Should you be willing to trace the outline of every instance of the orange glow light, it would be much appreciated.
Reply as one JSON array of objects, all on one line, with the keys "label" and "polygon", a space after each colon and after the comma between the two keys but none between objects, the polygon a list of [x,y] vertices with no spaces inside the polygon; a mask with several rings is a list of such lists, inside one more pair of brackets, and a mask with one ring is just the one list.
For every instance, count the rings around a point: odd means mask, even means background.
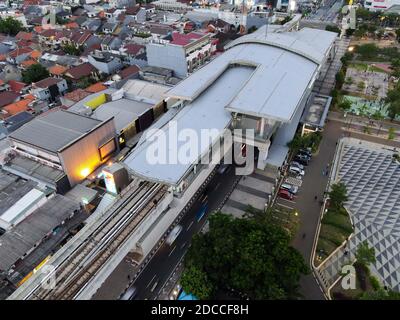
[{"label": "orange glow light", "polygon": [[80,173],[82,177],[86,177],[90,174],[90,170],[89,168],[85,168],[81,170]]}]

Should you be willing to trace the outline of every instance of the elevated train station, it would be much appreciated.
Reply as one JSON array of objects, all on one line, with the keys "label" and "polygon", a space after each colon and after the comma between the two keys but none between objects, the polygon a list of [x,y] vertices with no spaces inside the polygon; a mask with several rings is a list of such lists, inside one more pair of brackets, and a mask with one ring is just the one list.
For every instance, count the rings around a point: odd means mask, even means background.
[{"label": "elevated train station", "polygon": [[[287,143],[292,140],[311,94],[315,80],[320,76],[322,66],[334,57],[336,33],[307,28],[289,32],[284,29],[275,28],[268,32],[262,27],[255,32],[231,42],[223,53],[168,91],[165,97],[177,100],[161,118],[145,131],[137,145],[125,159],[123,163],[134,178],[129,187],[122,191],[114,205],[88,219],[86,226],[48,262],[56,267],[55,274],[64,275],[69,269],[74,271],[61,288],[53,290],[53,294],[46,292],[46,298],[63,297],[89,300],[129,251],[136,253],[138,265],[147,257],[157,243],[174,225],[191,201],[201,193],[204,186],[226,153],[243,149],[243,137],[247,129],[253,129],[256,136],[246,144],[256,147],[255,167],[261,170],[269,166],[277,169],[284,164],[288,152]],[[38,273],[19,288],[10,298],[28,299],[40,297],[44,294],[40,288],[41,279]],[[199,138],[203,130],[207,129],[212,132],[207,141],[182,139],[178,134],[186,129]],[[150,161],[149,151],[161,145],[165,146],[166,161]],[[186,147],[196,151],[185,155],[185,162],[174,158],[174,151]],[[105,237],[115,245],[99,247],[94,241],[87,241],[93,236],[100,239]],[[81,276],[78,267],[85,271],[86,283],[74,281]],[[214,152],[222,141],[222,152]],[[135,200],[141,192],[145,194],[144,199]],[[158,140],[161,136],[168,137],[164,140]]]}]

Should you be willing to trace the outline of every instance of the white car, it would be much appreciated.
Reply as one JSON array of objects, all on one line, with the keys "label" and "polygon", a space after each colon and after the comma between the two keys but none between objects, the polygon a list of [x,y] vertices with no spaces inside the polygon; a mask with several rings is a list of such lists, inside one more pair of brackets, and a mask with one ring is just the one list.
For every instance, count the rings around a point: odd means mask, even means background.
[{"label": "white car", "polygon": [[304,176],[305,173],[304,170],[301,169],[296,166],[290,166],[289,168],[289,172],[296,175]]},{"label": "white car", "polygon": [[304,166],[299,163],[295,161],[293,161],[289,164],[292,166],[295,166],[302,170],[304,170]]},{"label": "white car", "polygon": [[288,183],[282,183],[281,188],[287,190],[291,193],[293,194],[297,194],[298,190],[298,186],[295,186]]},{"label": "white car", "polygon": [[165,241],[167,245],[172,245],[183,229],[181,225],[176,225],[167,237],[166,241]]}]

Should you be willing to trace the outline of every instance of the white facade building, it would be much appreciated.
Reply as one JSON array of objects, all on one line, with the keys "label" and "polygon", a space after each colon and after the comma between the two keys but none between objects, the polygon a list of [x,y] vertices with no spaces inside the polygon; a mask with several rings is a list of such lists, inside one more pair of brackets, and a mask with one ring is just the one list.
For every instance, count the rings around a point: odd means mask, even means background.
[{"label": "white facade building", "polygon": [[391,8],[392,6],[396,5],[400,5],[400,0],[366,0],[364,4],[364,7],[369,10],[372,11],[378,11],[387,10]]}]

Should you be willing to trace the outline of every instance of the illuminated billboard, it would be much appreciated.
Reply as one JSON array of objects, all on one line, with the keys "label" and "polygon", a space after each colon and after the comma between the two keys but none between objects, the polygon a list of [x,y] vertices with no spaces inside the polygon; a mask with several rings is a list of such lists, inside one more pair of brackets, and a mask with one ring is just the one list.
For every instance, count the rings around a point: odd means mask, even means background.
[{"label": "illuminated billboard", "polygon": [[106,188],[108,192],[115,194],[117,194],[116,186],[113,174],[110,173],[106,171],[103,171],[103,174]]}]

